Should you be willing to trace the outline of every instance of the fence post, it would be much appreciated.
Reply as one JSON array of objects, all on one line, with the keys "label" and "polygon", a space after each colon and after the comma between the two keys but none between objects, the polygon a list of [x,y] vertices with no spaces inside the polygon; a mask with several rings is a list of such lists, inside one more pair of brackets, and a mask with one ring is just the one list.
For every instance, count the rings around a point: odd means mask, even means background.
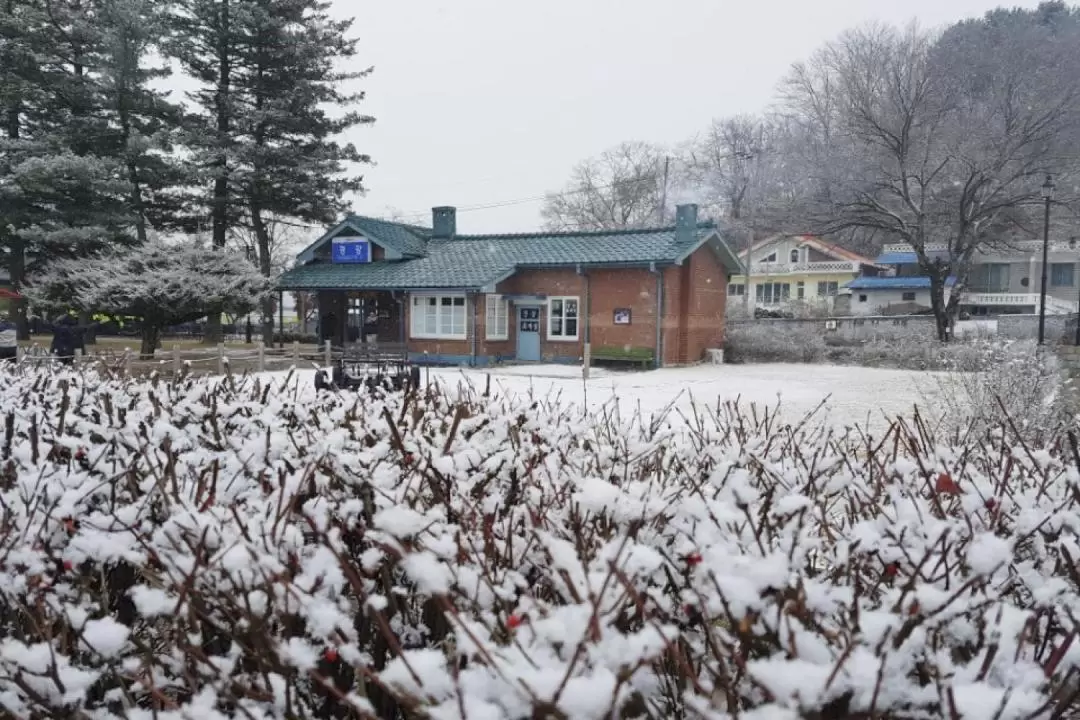
[{"label": "fence post", "polygon": [[331,340],[327,339],[324,348],[324,367],[330,367],[332,360],[332,347]]},{"label": "fence post", "polygon": [[264,340],[260,338],[257,342],[257,367],[259,373],[265,372],[266,368],[265,348],[265,344]]},{"label": "fence post", "polygon": [[300,351],[300,345],[299,341],[294,341],[292,351],[292,360],[294,365],[299,365]]},{"label": "fence post", "polygon": [[225,357],[225,343],[218,343],[218,375],[225,375],[226,360]]},{"label": "fence post", "polygon": [[180,374],[182,367],[180,351],[178,344],[174,344],[172,350],[172,361],[174,374]]}]

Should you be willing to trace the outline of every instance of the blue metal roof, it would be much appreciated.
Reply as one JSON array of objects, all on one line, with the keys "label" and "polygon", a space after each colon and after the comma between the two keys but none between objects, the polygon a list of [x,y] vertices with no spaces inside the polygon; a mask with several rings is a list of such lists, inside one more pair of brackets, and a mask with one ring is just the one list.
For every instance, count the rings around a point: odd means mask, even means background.
[{"label": "blue metal roof", "polygon": [[918,263],[916,253],[912,252],[893,252],[889,253],[885,253],[877,257],[875,263],[881,265],[891,265],[914,264]]},{"label": "blue metal roof", "polygon": [[[871,289],[928,289],[930,285],[930,277],[914,276],[910,277],[859,277],[844,286],[852,290]],[[950,286],[956,283],[956,277],[948,277],[945,284]]]}]

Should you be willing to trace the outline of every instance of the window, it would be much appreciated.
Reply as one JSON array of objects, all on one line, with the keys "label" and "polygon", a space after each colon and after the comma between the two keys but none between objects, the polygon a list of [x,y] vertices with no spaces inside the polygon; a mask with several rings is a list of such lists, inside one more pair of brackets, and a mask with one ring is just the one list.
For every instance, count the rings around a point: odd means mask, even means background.
[{"label": "window", "polygon": [[504,340],[509,337],[508,326],[508,303],[497,295],[486,295],[485,333],[487,340]]},{"label": "window", "polygon": [[570,341],[578,339],[579,298],[575,297],[554,297],[549,299],[548,314],[548,338],[554,340]]},{"label": "window", "polygon": [[838,282],[834,281],[829,282],[823,281],[817,283],[817,297],[832,297],[838,295]]},{"label": "window", "polygon": [[740,296],[740,297],[745,295],[745,284],[728,284],[728,295],[731,296]]},{"label": "window", "polygon": [[799,263],[799,249],[794,249],[790,251],[790,263]]},{"label": "window", "polygon": [[767,263],[773,263],[777,262],[777,253],[773,252],[762,260],[762,262]]},{"label": "window", "polygon": [[978,264],[973,267],[970,274],[970,285],[972,292],[999,293],[1008,292],[1010,283],[1010,265],[1006,263],[993,263],[989,264]]},{"label": "window", "polygon": [[805,298],[805,281],[799,281],[796,283],[796,287],[797,299],[801,300]]},{"label": "window", "polygon": [[858,300],[860,303],[864,303],[868,301],[868,296],[865,294],[861,294],[858,296]]},{"label": "window", "polygon": [[1074,283],[1074,264],[1070,263],[1055,263],[1051,265],[1051,285],[1059,287],[1071,287]]},{"label": "window", "polygon": [[903,292],[902,295],[902,302],[916,302],[916,292]]},{"label": "window", "polygon": [[411,311],[411,337],[422,339],[466,339],[466,300],[464,296],[413,295]]},{"label": "window", "polygon": [[759,303],[766,304],[773,304],[780,303],[789,299],[790,295],[790,283],[764,283],[756,285],[756,298]]}]

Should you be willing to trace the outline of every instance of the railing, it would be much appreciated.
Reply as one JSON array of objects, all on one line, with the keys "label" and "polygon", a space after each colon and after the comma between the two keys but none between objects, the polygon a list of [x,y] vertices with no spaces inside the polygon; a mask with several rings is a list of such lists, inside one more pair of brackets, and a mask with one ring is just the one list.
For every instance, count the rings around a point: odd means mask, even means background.
[{"label": "railing", "polygon": [[962,295],[962,301],[969,304],[1005,306],[1022,306],[1038,304],[1040,295],[1027,293],[1006,293],[972,292]]},{"label": "railing", "polygon": [[780,275],[804,272],[815,273],[857,273],[860,269],[858,263],[846,261],[830,261],[826,262],[790,263],[756,263],[751,265],[751,275]]},{"label": "railing", "polygon": [[[1020,307],[1033,306],[1038,308],[1040,301],[1040,295],[1035,293],[991,293],[969,292],[962,295],[962,303],[972,305],[1003,306],[1015,306]],[[1048,311],[1054,314],[1060,314],[1075,313],[1077,309],[1077,304],[1047,294],[1046,302]]]},{"label": "railing", "polygon": [[[1033,240],[1012,242],[995,245],[987,245],[983,254],[994,255],[1007,255],[1011,252],[1024,254],[1041,253],[1042,249],[1042,241]],[[1080,252],[1080,242],[1072,240],[1063,242],[1050,242],[1049,247],[1049,252]],[[910,253],[915,251],[909,244],[897,243],[883,246],[883,253]],[[940,243],[926,244],[925,251],[929,253],[943,253],[948,251],[948,244]]]}]

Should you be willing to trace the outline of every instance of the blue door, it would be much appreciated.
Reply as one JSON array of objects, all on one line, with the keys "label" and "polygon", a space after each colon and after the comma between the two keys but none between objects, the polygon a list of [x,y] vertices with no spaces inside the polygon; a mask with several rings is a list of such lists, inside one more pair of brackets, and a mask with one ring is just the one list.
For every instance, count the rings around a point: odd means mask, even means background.
[{"label": "blue door", "polygon": [[536,306],[519,306],[517,312],[517,337],[516,358],[521,361],[539,361],[541,357],[540,332],[540,308]]}]

